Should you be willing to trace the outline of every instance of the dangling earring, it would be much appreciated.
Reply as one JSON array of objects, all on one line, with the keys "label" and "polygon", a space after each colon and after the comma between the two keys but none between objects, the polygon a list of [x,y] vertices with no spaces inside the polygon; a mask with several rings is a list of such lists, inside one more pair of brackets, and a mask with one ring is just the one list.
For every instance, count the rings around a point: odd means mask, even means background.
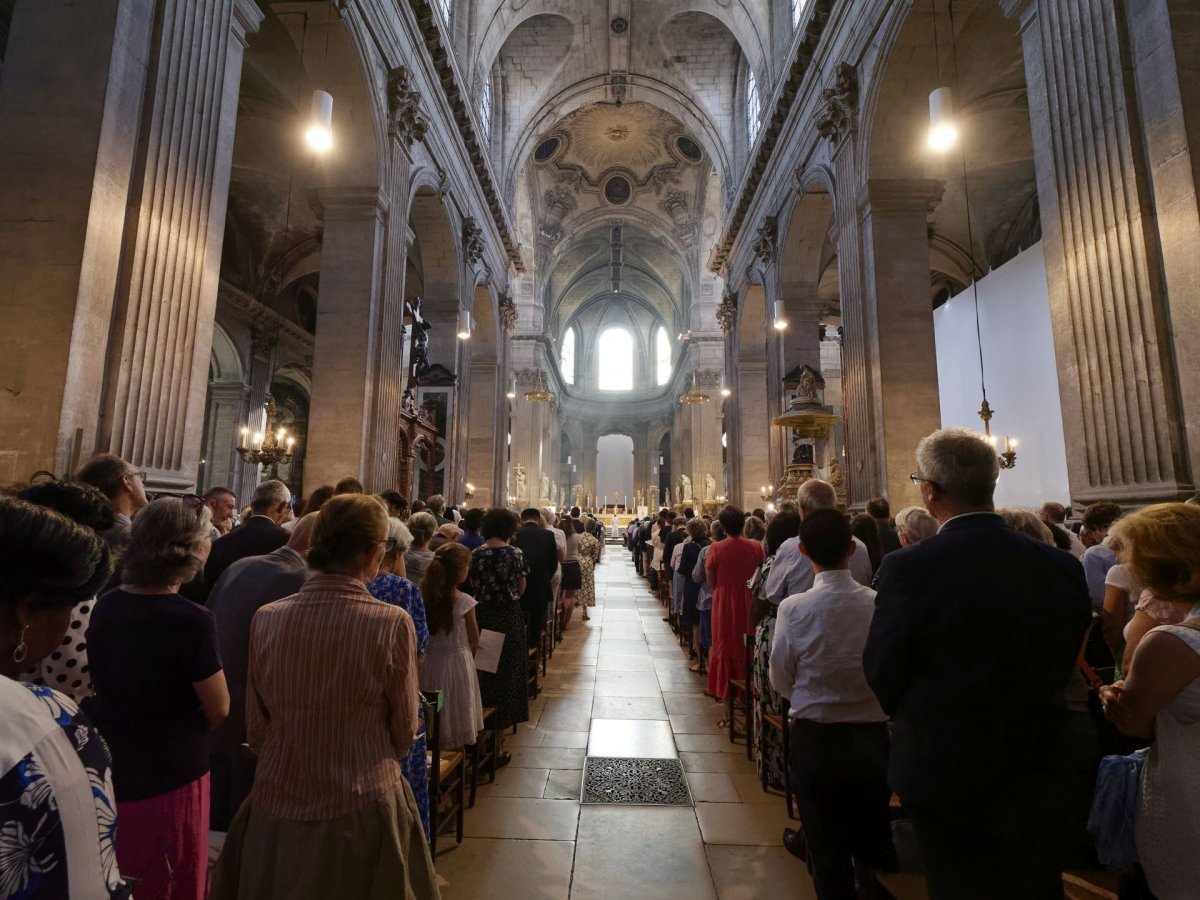
[{"label": "dangling earring", "polygon": [[12,658],[14,662],[19,663],[23,662],[27,655],[27,646],[24,638],[29,626],[25,624],[22,628],[20,639],[12,654]]}]

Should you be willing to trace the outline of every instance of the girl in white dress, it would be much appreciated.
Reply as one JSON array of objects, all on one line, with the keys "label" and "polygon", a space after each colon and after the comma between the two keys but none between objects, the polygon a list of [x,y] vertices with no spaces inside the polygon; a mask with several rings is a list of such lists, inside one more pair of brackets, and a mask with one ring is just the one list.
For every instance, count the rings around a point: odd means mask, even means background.
[{"label": "girl in white dress", "polygon": [[1138,643],[1127,678],[1100,690],[1105,712],[1122,732],[1150,740],[1150,751],[1143,768],[1135,834],[1138,855],[1152,893],[1160,900],[1194,900],[1200,887],[1200,802],[1200,507],[1179,503],[1153,505],[1128,516],[1115,526],[1133,577],[1161,600],[1168,601],[1187,613],[1181,624],[1157,626]]},{"label": "girl in white dress", "polygon": [[421,690],[443,692],[443,707],[440,716],[440,742],[443,749],[450,750],[473,744],[484,725],[479,685],[473,656],[479,645],[479,631],[474,610],[477,600],[457,589],[467,579],[471,561],[471,553],[464,545],[452,542],[437,548],[421,583],[430,637],[419,679]]}]

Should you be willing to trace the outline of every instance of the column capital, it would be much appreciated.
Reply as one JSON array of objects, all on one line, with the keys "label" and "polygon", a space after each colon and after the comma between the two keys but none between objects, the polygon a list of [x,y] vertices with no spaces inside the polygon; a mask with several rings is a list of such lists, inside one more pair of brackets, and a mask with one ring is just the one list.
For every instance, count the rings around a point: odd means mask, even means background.
[{"label": "column capital", "polygon": [[926,214],[931,213],[941,199],[945,184],[941,179],[869,179],[857,198],[860,211],[909,212],[923,210]]},{"label": "column capital", "polygon": [[231,26],[234,35],[245,47],[247,35],[258,31],[265,16],[263,12],[253,0],[235,0],[233,10]]},{"label": "column capital", "polygon": [[334,218],[346,221],[365,218],[373,216],[381,218],[389,209],[389,202],[386,194],[377,187],[324,188],[318,191],[318,197],[324,209],[326,219]]}]

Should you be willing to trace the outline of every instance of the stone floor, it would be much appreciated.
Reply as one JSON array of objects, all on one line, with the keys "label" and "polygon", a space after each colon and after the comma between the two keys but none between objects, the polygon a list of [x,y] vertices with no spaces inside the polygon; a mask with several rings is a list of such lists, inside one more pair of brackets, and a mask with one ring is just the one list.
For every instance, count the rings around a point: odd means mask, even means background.
[{"label": "stone floor", "polygon": [[[437,864],[446,900],[483,900],[518,897],[522,900],[582,900],[595,897],[649,896],[661,900],[750,900],[769,897],[814,898],[806,867],[783,850],[779,838],[788,821],[781,796],[763,793],[743,744],[731,744],[717,726],[722,708],[704,695],[702,678],[692,673],[655,600],[621,548],[610,546],[596,573],[597,604],[587,624],[576,620],[552,659],[541,697],[532,705],[531,720],[505,739],[514,761],[498,773],[496,784],[480,788],[477,805],[466,813],[464,844],[439,854]],[[586,756],[680,758],[695,802],[695,807],[588,805],[578,803]]]}]

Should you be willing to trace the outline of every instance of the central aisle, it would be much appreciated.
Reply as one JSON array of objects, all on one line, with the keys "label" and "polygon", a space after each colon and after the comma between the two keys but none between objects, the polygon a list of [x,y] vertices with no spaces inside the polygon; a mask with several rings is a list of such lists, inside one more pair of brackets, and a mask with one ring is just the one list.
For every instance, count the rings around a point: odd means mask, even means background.
[{"label": "central aisle", "polygon": [[[764,793],[743,744],[732,744],[717,726],[722,707],[704,695],[702,678],[688,671],[687,657],[662,617],[662,609],[620,546],[609,545],[596,572],[597,605],[588,624],[576,619],[554,655],[541,697],[531,705],[531,721],[505,739],[514,759],[491,786],[480,786],[477,805],[466,813],[464,845],[438,855],[437,870],[450,884],[442,889],[446,900],[557,900],[647,895],[660,900],[748,900],[765,897],[809,898],[815,896],[804,865],[782,849],[781,833],[789,825],[781,795]],[[695,806],[580,805],[579,801],[585,756],[680,758]]]}]

